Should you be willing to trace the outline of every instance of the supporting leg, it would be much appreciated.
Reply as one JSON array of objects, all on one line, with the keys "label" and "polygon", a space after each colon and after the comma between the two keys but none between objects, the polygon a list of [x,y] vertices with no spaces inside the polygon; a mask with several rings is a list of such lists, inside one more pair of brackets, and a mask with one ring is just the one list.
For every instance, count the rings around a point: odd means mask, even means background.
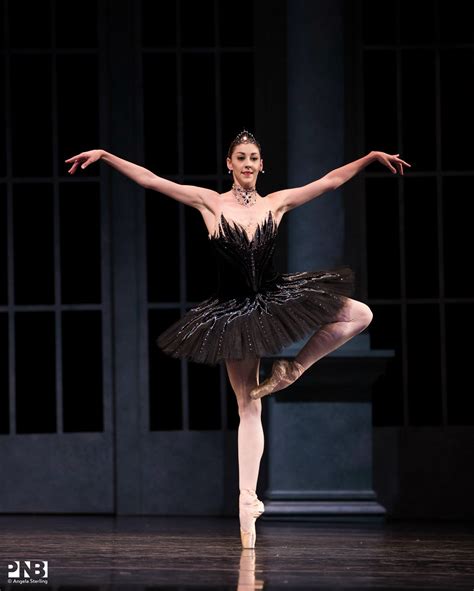
[{"label": "supporting leg", "polygon": [[264,510],[263,504],[256,495],[256,490],[260,463],[264,448],[264,435],[261,420],[261,401],[251,399],[249,395],[250,390],[258,384],[259,359],[250,359],[248,360],[227,360],[226,365],[229,379],[237,399],[240,421],[238,432],[239,490],[240,488],[239,505],[239,510],[242,544],[244,548],[253,548],[256,540],[255,527],[255,520]]}]

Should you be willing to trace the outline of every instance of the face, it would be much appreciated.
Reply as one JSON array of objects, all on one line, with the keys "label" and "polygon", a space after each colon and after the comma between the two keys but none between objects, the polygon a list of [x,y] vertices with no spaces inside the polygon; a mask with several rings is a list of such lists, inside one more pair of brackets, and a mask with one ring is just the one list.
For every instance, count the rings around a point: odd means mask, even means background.
[{"label": "face", "polygon": [[263,168],[263,163],[257,146],[251,143],[239,144],[235,146],[231,159],[227,158],[227,168],[233,172],[234,183],[235,182],[243,187],[248,187],[255,186],[258,174]]}]

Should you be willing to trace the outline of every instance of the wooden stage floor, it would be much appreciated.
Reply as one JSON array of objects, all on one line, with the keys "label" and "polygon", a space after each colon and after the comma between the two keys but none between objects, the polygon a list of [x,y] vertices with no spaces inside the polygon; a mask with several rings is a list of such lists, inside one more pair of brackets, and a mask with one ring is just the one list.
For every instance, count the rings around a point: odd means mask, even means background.
[{"label": "wooden stage floor", "polygon": [[0,515],[0,591],[32,587],[16,579],[8,579],[7,567],[10,561],[42,560],[48,562],[48,579],[33,575],[36,588],[60,590],[157,590],[216,589],[242,591],[265,589],[362,590],[403,589],[474,590],[474,522],[390,522],[374,524],[325,523],[257,521],[257,545],[255,550],[241,550],[237,518],[167,517],[145,517]]}]

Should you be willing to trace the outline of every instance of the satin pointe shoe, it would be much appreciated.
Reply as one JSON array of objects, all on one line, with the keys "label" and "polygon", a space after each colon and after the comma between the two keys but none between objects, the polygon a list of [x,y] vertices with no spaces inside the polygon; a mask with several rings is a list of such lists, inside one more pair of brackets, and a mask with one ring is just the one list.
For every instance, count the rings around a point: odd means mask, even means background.
[{"label": "satin pointe shoe", "polygon": [[259,500],[254,490],[248,489],[242,489],[239,498],[239,509],[240,529],[242,548],[247,549],[251,549],[255,547],[256,539],[256,534],[255,521],[264,511],[264,506],[263,502]]},{"label": "satin pointe shoe", "polygon": [[255,400],[285,388],[298,379],[304,371],[304,367],[298,362],[294,360],[278,359],[273,362],[271,375],[258,386],[252,389],[249,394],[252,399]]}]

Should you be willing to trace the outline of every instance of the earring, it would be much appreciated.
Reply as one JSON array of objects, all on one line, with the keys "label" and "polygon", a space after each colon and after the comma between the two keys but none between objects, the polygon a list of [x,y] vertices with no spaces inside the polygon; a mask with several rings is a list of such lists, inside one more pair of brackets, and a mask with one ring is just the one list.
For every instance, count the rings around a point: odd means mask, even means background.
[{"label": "earring", "polygon": [[231,170],[229,168],[228,170],[228,174],[231,174]]},{"label": "earring", "polygon": [[261,173],[262,172],[264,175],[265,171],[262,169]]}]

